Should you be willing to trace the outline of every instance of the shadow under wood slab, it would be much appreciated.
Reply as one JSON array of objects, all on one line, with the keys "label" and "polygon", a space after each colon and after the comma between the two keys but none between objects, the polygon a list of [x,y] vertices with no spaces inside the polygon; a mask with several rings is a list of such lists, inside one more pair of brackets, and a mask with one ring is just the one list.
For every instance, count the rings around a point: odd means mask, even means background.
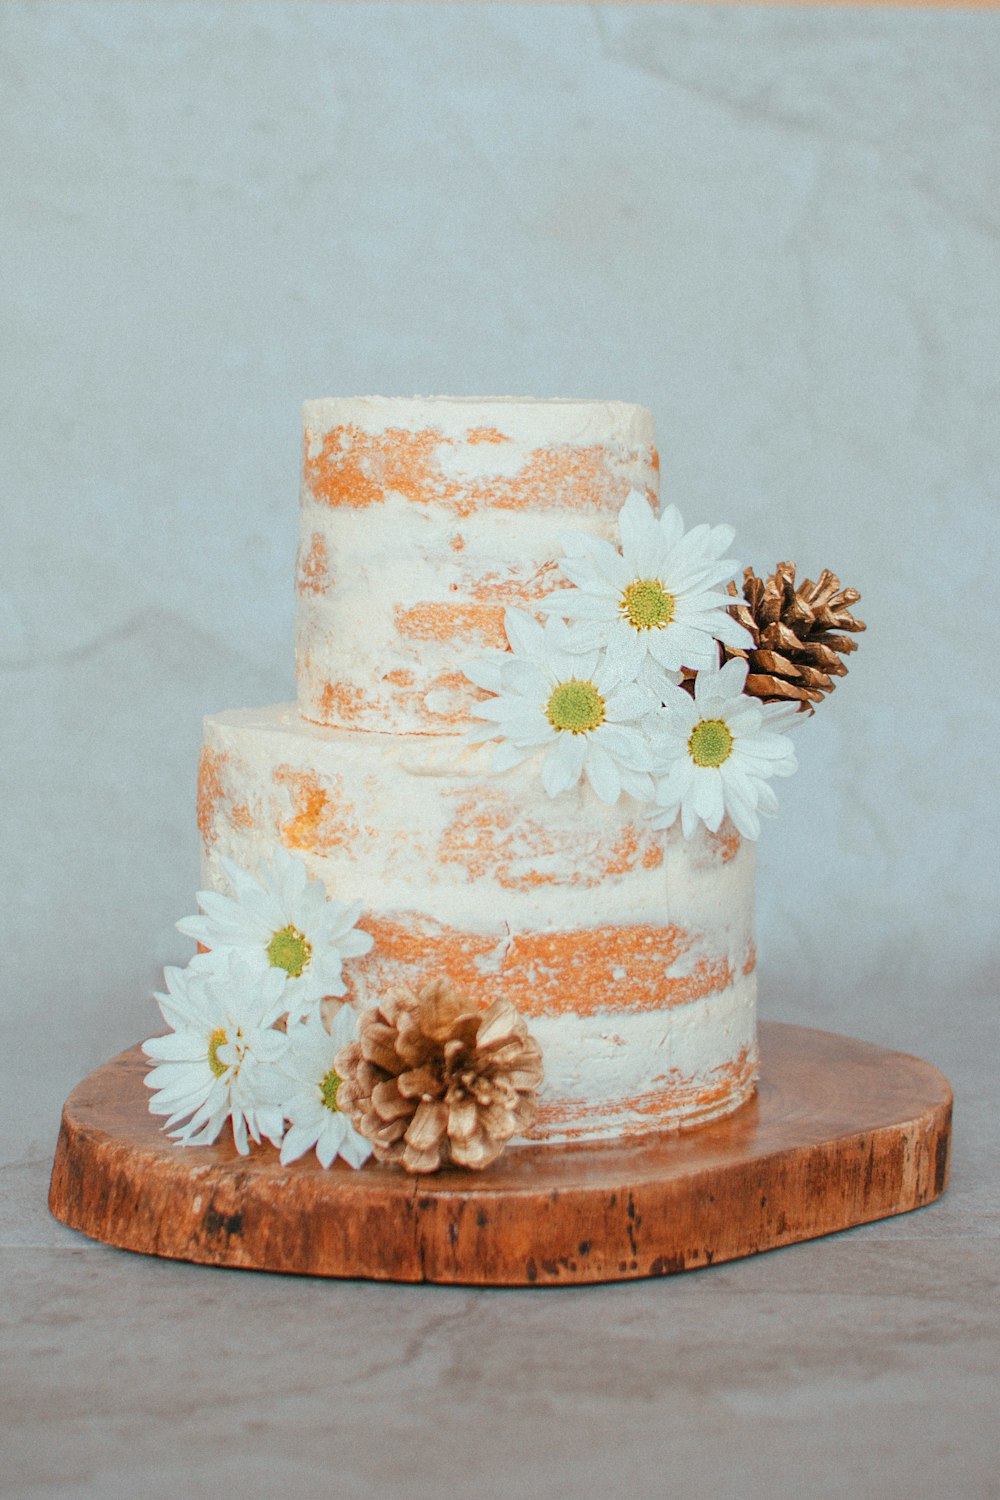
[{"label": "shadow under wood slab", "polygon": [[357,1172],[339,1162],[325,1172],[313,1157],[282,1168],[275,1148],[265,1145],[240,1158],[229,1139],[207,1148],[180,1148],[162,1134],[141,1079],[149,1066],[137,1046],[93,1072],[66,1100],[48,1200],[53,1214],[70,1227],[119,1248],[209,1264],[327,1276],[485,1285],[574,1284],[661,1275],[737,1258],[921,1207],[941,1194],[947,1182],[952,1092],[944,1076],[927,1062],[846,1037],[775,1022],[760,1027],[762,1070],[758,1096],[727,1119],[686,1132],[651,1134],[619,1145],[512,1148],[482,1175],[452,1169],[421,1179],[373,1161]]}]

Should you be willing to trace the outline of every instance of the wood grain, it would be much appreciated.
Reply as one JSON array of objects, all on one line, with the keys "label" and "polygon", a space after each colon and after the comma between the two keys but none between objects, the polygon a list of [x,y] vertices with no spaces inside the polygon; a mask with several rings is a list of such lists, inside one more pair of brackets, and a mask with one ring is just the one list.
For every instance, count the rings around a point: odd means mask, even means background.
[{"label": "wood grain", "polygon": [[54,1215],[69,1226],[116,1247],[208,1264],[327,1276],[485,1285],[531,1285],[599,1282],[661,1275],[722,1262],[920,1207],[938,1197],[947,1184],[952,1093],[945,1077],[927,1062],[845,1037],[779,1023],[761,1025],[762,1075],[758,1096],[731,1117],[694,1130],[651,1135],[625,1145],[512,1148],[483,1175],[451,1170],[418,1181],[397,1168],[370,1163],[356,1173],[339,1162],[326,1172],[311,1158],[283,1168],[274,1149],[265,1145],[241,1159],[228,1141],[209,1148],[179,1148],[162,1135],[141,1079],[149,1066],[137,1046],[97,1070],[65,1102],[48,1203]]}]

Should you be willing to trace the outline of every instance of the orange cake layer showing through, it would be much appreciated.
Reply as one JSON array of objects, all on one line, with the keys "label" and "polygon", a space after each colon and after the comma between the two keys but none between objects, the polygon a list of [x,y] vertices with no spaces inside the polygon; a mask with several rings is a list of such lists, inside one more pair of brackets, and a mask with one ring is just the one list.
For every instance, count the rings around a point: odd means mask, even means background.
[{"label": "orange cake layer showing through", "polygon": [[621,504],[633,489],[658,502],[658,467],[652,417],[644,408],[623,403],[361,398],[306,402],[297,593],[297,676],[301,713],[319,724],[381,732],[455,733],[467,728],[480,693],[464,675],[463,666],[485,650],[506,647],[502,616],[507,606],[535,611],[541,599],[567,583],[558,567],[561,534],[570,528],[612,538]]},{"label": "orange cake layer showing through", "polygon": [[502,997],[511,1000],[525,1016],[613,1014],[632,1011],[661,1011],[730,988],[734,975],[728,956],[700,957],[688,967],[680,964],[697,942],[697,935],[669,926],[648,923],[630,926],[614,924],[549,931],[519,932],[501,936],[461,931],[435,923],[430,929],[420,914],[412,913],[396,919],[374,918],[368,922],[376,947],[358,966],[368,992],[378,994],[397,984],[417,982],[443,973],[475,995],[483,1007]]}]

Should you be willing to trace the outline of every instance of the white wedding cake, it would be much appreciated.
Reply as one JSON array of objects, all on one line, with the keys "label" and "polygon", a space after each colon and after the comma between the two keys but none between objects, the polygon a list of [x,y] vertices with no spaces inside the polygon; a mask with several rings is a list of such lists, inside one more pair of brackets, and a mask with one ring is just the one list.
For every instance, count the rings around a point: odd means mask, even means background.
[{"label": "white wedding cake", "polygon": [[[206,719],[198,807],[207,888],[232,893],[222,857],[253,874],[267,867],[279,845],[298,856],[336,902],[361,902],[359,925],[374,945],[343,967],[348,999],[361,1011],[395,987],[448,978],[484,1010],[500,997],[514,1002],[541,1048],[545,1072],[530,1140],[556,1143],[620,1138],[658,1128],[695,1125],[731,1112],[753,1095],[757,1070],[753,917],[754,846],[731,823],[655,829],[644,801],[583,776],[551,796],[539,773],[538,755],[519,751],[497,766],[496,748],[469,735],[489,711],[490,692],[465,674],[472,661],[508,650],[507,610],[542,619],[552,595],[567,584],[559,565],[566,533],[616,544],[621,507],[636,492],[658,511],[658,466],[652,415],[642,407],[615,402],[363,398],[306,402],[297,593],[297,704],[223,712]],[[563,739],[579,730],[549,714]]]}]

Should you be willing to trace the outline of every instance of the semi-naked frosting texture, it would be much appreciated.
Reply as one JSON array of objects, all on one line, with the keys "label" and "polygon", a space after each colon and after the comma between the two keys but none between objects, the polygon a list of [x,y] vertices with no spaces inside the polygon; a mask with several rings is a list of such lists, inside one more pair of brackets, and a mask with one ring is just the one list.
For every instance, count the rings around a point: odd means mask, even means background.
[{"label": "semi-naked frosting texture", "polygon": [[455,733],[468,727],[479,692],[464,676],[462,666],[485,648],[506,646],[502,615],[508,605],[529,609],[565,581],[558,568],[561,534],[573,528],[611,539],[622,503],[633,488],[658,501],[658,466],[652,415],[644,408],[623,403],[553,401],[356,398],[305,402],[300,545],[297,570],[297,674],[300,711],[308,720],[332,727],[385,732]]},{"label": "semi-naked frosting texture", "polygon": [[552,1142],[614,1137],[670,1125],[697,1123],[728,1112],[750,1097],[756,1073],[752,847],[730,830],[691,839],[652,831],[630,798],[607,807],[583,784],[553,801],[543,792],[534,761],[498,776],[489,772],[490,752],[453,736],[377,734],[327,729],[304,722],[293,705],[218,714],[207,720],[200,775],[199,814],[206,883],[225,891],[220,854],[253,871],[267,862],[278,840],[301,857],[333,898],[363,902],[361,924],[376,939],[372,952],[346,969],[358,1005],[374,1004],[389,986],[447,975],[485,1006],[502,994],[518,1005],[543,1049],[545,1080],[533,1137]]}]

